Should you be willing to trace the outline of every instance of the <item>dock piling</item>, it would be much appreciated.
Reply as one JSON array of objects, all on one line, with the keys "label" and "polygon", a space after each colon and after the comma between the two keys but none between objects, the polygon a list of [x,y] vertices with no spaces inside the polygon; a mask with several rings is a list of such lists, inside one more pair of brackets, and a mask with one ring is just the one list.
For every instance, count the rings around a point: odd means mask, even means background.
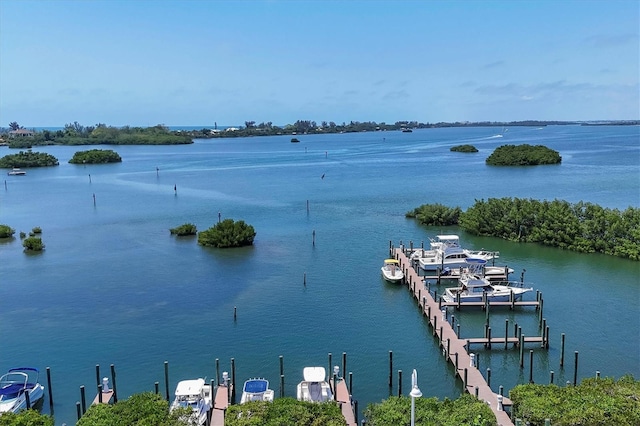
[{"label": "dock piling", "polygon": [[168,361],[164,361],[165,385],[165,392],[166,400],[168,401],[170,400],[169,387],[169,365]]},{"label": "dock piling", "polygon": [[393,373],[392,375],[393,369],[393,354],[391,350],[389,352],[389,379],[388,381],[390,392],[391,395],[392,381]]},{"label": "dock piling", "polygon": [[83,414],[83,416],[86,411],[86,405],[85,386],[83,385],[81,386],[80,387],[81,400],[82,414]]},{"label": "dock piling", "polygon": [[532,384],[534,383],[533,376],[533,369],[534,351],[532,350],[530,350],[530,355],[529,359],[530,363],[529,368],[529,383]]},{"label": "dock piling", "polygon": [[575,351],[574,366],[574,372],[573,385],[576,386],[577,384],[578,365],[578,351]]},{"label": "dock piling", "polygon": [[400,397],[402,396],[402,370],[398,370],[398,391],[397,396]]},{"label": "dock piling", "polygon": [[562,333],[561,336],[561,348],[560,363],[560,367],[563,368],[564,364],[564,357],[565,339],[565,333]]},{"label": "dock piling", "polygon": [[53,408],[53,398],[52,394],[51,377],[51,372],[50,367],[46,367],[47,382],[47,386],[49,398],[49,403],[51,411]]}]

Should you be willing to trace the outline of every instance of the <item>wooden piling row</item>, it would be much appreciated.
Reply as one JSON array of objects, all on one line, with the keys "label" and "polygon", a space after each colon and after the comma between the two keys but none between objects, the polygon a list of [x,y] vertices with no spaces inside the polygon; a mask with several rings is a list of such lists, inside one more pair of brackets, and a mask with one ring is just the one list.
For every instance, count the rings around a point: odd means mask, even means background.
[{"label": "wooden piling row", "polygon": [[[409,260],[401,249],[395,249],[392,256],[398,260],[405,273],[405,278],[409,288],[419,302],[422,297],[425,304],[421,308],[428,318],[434,334],[439,340],[439,344],[446,351],[445,355],[456,369],[456,375],[461,377],[466,392],[477,394],[478,398],[488,403],[496,416],[499,425],[513,425],[509,416],[498,404],[498,395],[493,392],[480,371],[471,364],[471,357],[467,350],[469,343],[464,339],[460,339],[448,321],[438,321],[438,317],[441,313],[441,307],[434,299],[426,288],[423,280],[411,266]],[[502,400],[502,406],[511,406],[511,402],[508,398],[501,396]],[[490,343],[504,343],[504,339],[495,341],[491,338]],[[488,338],[484,338],[482,343],[489,342]],[[443,342],[447,342],[445,347]],[[459,366],[464,366],[463,370]]]}]

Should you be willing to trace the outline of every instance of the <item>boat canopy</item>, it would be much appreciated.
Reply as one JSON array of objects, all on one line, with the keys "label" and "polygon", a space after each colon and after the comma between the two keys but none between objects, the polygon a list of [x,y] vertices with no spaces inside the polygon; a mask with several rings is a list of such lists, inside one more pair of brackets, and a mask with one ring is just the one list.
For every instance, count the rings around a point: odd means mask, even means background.
[{"label": "boat canopy", "polygon": [[399,261],[395,259],[385,259],[384,263],[387,264],[399,264]]},{"label": "boat canopy", "polygon": [[459,241],[459,236],[455,235],[437,235],[436,237],[438,241]]},{"label": "boat canopy", "polygon": [[303,376],[305,381],[310,382],[323,382],[325,379],[325,367],[305,367],[303,370]]},{"label": "boat canopy", "polygon": [[201,378],[197,379],[180,381],[177,386],[175,393],[176,396],[183,396],[196,395],[200,394],[201,390],[205,383],[204,379]]},{"label": "boat canopy", "polygon": [[250,379],[245,382],[244,387],[244,392],[253,393],[262,393],[268,391],[268,381],[265,379]]}]

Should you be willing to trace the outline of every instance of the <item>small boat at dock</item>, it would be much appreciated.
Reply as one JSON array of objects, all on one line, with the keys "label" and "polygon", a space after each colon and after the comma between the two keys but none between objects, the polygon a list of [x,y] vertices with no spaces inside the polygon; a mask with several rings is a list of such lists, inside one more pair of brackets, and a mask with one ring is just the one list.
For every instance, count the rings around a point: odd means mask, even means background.
[{"label": "small boat at dock", "polygon": [[185,408],[191,411],[189,418],[184,420],[189,424],[201,426],[206,424],[209,411],[212,406],[212,397],[211,386],[206,384],[203,378],[193,379],[180,381],[177,386],[175,392],[175,398],[170,407],[170,412],[180,408]]},{"label": "small boat at dock", "polygon": [[392,283],[400,283],[404,278],[404,274],[401,269],[398,260],[394,259],[385,259],[384,264],[381,268],[381,272],[384,279]]},{"label": "small boat at dock", "polygon": [[270,389],[268,380],[261,378],[254,378],[245,381],[241,398],[240,403],[241,404],[252,401],[265,401],[272,402],[274,398],[274,391]]},{"label": "small boat at dock", "polygon": [[324,367],[305,367],[303,370],[303,374],[304,380],[297,385],[297,398],[299,401],[318,402],[324,402],[332,400],[333,396],[331,388],[325,378],[326,376]]},{"label": "small boat at dock", "polygon": [[28,408],[27,405],[27,394],[29,398],[30,407],[34,406],[42,401],[44,396],[44,386],[38,382],[39,376],[39,372],[38,368],[24,367],[9,369],[7,373],[0,377],[0,415],[7,412],[17,413]]}]

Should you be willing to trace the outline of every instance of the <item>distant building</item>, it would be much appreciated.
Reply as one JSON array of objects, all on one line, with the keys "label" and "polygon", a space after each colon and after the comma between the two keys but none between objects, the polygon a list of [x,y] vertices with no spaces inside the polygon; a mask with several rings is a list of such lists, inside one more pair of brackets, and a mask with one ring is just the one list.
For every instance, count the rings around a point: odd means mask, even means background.
[{"label": "distant building", "polygon": [[16,137],[33,137],[35,133],[32,131],[25,129],[19,129],[15,130],[9,131],[9,137],[13,138]]}]

